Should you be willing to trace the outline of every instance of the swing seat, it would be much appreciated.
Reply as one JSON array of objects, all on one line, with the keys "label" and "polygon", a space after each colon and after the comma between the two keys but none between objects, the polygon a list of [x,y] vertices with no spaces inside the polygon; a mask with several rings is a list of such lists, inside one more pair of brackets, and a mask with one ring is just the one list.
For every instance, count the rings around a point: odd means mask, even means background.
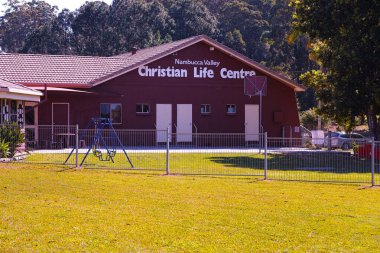
[{"label": "swing seat", "polygon": [[99,158],[102,157],[102,152],[100,150],[96,150],[96,148],[93,152],[93,154],[94,156]]},{"label": "swing seat", "polygon": [[94,149],[96,150],[93,151],[93,155],[98,158],[99,158],[100,161],[110,161],[111,159],[111,158],[115,157],[116,153],[116,151],[109,151],[109,154],[108,151],[105,157],[103,157],[103,154],[101,150]]},{"label": "swing seat", "polygon": [[[109,161],[113,158],[115,157],[116,153],[116,151],[109,151],[109,153],[107,153],[105,159],[104,157],[104,161]],[[103,157],[102,158],[103,160]]]}]

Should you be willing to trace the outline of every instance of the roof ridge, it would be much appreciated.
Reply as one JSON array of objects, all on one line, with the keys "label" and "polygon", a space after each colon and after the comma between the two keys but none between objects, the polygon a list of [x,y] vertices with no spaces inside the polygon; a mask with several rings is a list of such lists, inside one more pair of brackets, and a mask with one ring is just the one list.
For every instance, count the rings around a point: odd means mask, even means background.
[{"label": "roof ridge", "polygon": [[[143,50],[152,50],[161,47],[176,43],[180,43],[184,41],[192,40],[196,38],[199,38],[204,36],[206,35],[198,35],[194,36],[182,39],[169,42],[168,42],[158,45],[152,47],[148,47],[140,49],[138,49],[137,53]],[[129,51],[118,55],[110,56],[112,57],[119,58],[123,56],[123,55],[127,55],[131,56],[133,55],[131,51]],[[127,56],[126,57],[127,59]]]}]

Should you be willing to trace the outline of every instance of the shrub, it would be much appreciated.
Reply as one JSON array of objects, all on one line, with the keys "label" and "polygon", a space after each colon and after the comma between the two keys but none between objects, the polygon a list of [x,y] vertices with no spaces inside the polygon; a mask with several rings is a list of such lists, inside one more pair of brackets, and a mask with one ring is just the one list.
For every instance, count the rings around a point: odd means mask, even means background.
[{"label": "shrub", "polygon": [[[305,111],[301,112],[300,115],[300,119],[301,125],[310,130],[314,130],[317,129],[318,123],[318,115],[315,108]],[[323,116],[322,118],[322,126],[323,128],[326,124],[327,125],[328,120],[326,120]]]},{"label": "shrub", "polygon": [[0,125],[0,138],[1,142],[8,143],[9,153],[8,157],[13,157],[15,153],[17,147],[19,147],[24,141],[24,135],[22,132],[20,127],[15,123],[13,123],[5,122],[4,124]]},{"label": "shrub", "polygon": [[5,142],[5,140],[4,139],[0,141],[0,158],[7,158],[9,155],[9,142]]},{"label": "shrub", "polygon": [[360,145],[355,142],[352,142],[352,146],[354,154],[358,154],[359,149]]},{"label": "shrub", "polygon": [[305,141],[303,145],[304,148],[313,149],[315,149],[316,148],[314,144],[313,146],[311,139],[305,139]]}]

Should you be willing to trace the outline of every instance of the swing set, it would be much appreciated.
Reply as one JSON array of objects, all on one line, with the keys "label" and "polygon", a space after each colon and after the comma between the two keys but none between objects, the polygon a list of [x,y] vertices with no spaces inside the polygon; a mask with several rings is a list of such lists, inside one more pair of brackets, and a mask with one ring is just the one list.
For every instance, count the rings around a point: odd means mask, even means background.
[{"label": "swing set", "polygon": [[[80,164],[80,168],[81,167],[92,150],[92,154],[100,160],[98,161],[112,161],[114,164],[114,158],[117,153],[117,147],[120,147],[124,154],[131,167],[134,168],[134,166],[127,153],[112,124],[112,120],[108,118],[92,118],[86,127],[87,130],[91,129],[95,130],[93,139],[85,155]],[[68,162],[71,156],[77,147],[73,147],[73,148],[69,155],[64,163],[65,164]],[[79,140],[83,139],[85,132],[79,136]],[[104,136],[105,132],[106,132],[106,137]],[[107,143],[106,139],[110,141]],[[109,130],[105,131],[104,130]]]}]

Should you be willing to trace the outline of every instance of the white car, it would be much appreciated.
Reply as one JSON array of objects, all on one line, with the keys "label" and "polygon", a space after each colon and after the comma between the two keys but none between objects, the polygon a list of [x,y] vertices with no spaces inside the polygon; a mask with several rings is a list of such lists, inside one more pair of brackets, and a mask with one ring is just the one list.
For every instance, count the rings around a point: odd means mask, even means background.
[{"label": "white car", "polygon": [[[360,134],[356,133],[335,132],[331,132],[331,148],[340,148],[344,150],[349,150],[347,149],[353,148],[352,147],[354,143],[359,144],[363,144],[370,141],[371,140],[367,138]],[[326,136],[324,142],[324,146],[327,147],[329,146],[329,136]]]}]

